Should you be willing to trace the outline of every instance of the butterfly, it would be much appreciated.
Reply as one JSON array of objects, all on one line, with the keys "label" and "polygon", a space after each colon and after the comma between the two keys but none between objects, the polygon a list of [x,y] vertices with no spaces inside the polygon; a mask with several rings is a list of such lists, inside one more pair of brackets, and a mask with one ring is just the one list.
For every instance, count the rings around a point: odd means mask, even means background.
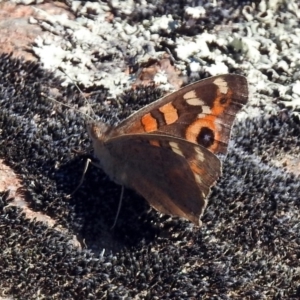
[{"label": "butterfly", "polygon": [[144,107],[131,115],[117,126],[110,126],[101,122],[92,121],[87,123],[87,129],[93,145],[95,155],[99,162],[100,166],[112,180],[121,185],[132,189],[145,198],[153,208],[162,213],[187,219],[198,226],[202,225],[200,219],[207,204],[207,198],[211,189],[221,174],[221,162],[218,156],[226,155],[232,127],[236,115],[248,100],[248,85],[245,76],[226,74],[205,79],[186,86]]}]

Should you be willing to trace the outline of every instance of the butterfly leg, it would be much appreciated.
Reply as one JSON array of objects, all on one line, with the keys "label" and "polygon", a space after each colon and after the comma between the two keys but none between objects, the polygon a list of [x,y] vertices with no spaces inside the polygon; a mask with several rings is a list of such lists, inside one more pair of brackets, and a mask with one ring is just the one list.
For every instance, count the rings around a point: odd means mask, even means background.
[{"label": "butterfly leg", "polygon": [[[91,164],[97,167],[97,168],[101,168],[102,167],[98,164],[94,162],[90,159],[87,159],[85,165],[82,176],[78,185],[75,189],[70,195],[70,196],[76,193],[81,186],[83,182],[86,172],[88,168],[89,164]],[[117,213],[113,224],[111,228],[109,229],[111,230],[115,227],[118,219],[121,208],[123,196],[124,194],[124,187],[122,184],[122,188],[119,203]]]},{"label": "butterfly leg", "polygon": [[89,159],[87,159],[85,165],[82,176],[78,185],[75,189],[69,196],[71,196],[75,194],[81,186],[83,182],[85,175],[89,165],[91,162],[91,160]]},{"label": "butterfly leg", "polygon": [[[75,189],[70,195],[70,196],[74,194],[75,194],[82,184],[87,170],[89,165],[90,164],[91,164],[97,167],[97,168],[101,168],[102,167],[98,164],[94,162],[90,159],[87,159],[85,165],[82,176],[78,185]],[[109,229],[111,230],[115,227],[118,219],[121,208],[123,196],[124,194],[124,186],[122,185],[121,193],[118,208],[117,213],[113,224],[111,228]]]},{"label": "butterfly leg", "polygon": [[114,229],[115,225],[116,225],[117,221],[120,211],[122,203],[122,201],[124,193],[124,185],[122,185],[122,188],[120,198],[117,212],[113,225],[110,229],[110,230]]},{"label": "butterfly leg", "polygon": [[87,159],[85,165],[84,170],[79,183],[77,187],[75,189],[70,195],[71,196],[75,194],[81,186],[83,182],[86,172],[91,161],[90,159]]},{"label": "butterfly leg", "polygon": [[71,196],[75,194],[78,190],[82,184],[87,170],[89,165],[90,164],[91,164],[101,169],[101,166],[98,164],[94,162],[90,159],[87,159],[85,165],[82,176],[78,185],[75,189],[69,196]]}]

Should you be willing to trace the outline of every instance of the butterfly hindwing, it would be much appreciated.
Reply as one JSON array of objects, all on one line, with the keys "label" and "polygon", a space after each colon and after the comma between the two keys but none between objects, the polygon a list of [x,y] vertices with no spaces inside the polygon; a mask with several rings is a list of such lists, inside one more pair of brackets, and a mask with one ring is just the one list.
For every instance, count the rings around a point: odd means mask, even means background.
[{"label": "butterfly hindwing", "polygon": [[114,157],[117,174],[113,174],[116,180],[126,186],[135,190],[145,198],[154,208],[163,213],[183,217],[199,226],[199,219],[206,205],[206,198],[209,193],[211,187],[216,181],[220,175],[221,171],[221,164],[218,158],[208,150],[200,146],[178,138],[170,136],[142,134],[137,134],[133,135],[125,135],[114,138],[107,141],[106,146],[112,157]]},{"label": "butterfly hindwing", "polygon": [[156,101],[141,109],[119,124],[111,133],[111,137],[124,134],[139,133],[151,133],[169,135],[185,139],[191,142],[199,144],[216,154],[226,154],[232,125],[236,114],[248,100],[248,87],[246,78],[239,75],[226,74],[205,79],[189,85]]}]

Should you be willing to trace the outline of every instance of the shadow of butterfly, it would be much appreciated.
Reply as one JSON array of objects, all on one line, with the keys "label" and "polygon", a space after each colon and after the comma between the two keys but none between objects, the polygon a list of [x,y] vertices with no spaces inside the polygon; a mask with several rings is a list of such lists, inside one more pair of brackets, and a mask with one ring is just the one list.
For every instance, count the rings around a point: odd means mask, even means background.
[{"label": "shadow of butterfly", "polygon": [[207,200],[210,190],[221,174],[221,160],[216,156],[226,154],[232,126],[236,115],[248,100],[248,85],[245,76],[226,74],[202,80],[189,85],[150,104],[134,113],[115,127],[109,126],[101,122],[89,121],[87,125],[88,132],[92,141],[95,155],[99,161],[99,165],[113,181],[123,186],[133,189],[147,200],[151,206],[161,213],[185,218],[198,226],[202,225],[200,219],[207,204]]}]

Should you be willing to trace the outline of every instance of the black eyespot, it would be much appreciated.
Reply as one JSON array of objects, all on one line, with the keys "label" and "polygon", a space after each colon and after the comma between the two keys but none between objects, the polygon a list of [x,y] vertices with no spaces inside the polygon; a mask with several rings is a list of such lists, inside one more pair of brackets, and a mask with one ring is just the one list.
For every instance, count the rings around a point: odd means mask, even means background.
[{"label": "black eyespot", "polygon": [[214,142],[214,133],[211,129],[207,127],[203,127],[200,132],[197,138],[197,143],[205,147],[205,148],[209,148]]},{"label": "black eyespot", "polygon": [[220,104],[222,105],[226,104],[227,100],[228,100],[227,97],[222,97],[220,100]]}]

